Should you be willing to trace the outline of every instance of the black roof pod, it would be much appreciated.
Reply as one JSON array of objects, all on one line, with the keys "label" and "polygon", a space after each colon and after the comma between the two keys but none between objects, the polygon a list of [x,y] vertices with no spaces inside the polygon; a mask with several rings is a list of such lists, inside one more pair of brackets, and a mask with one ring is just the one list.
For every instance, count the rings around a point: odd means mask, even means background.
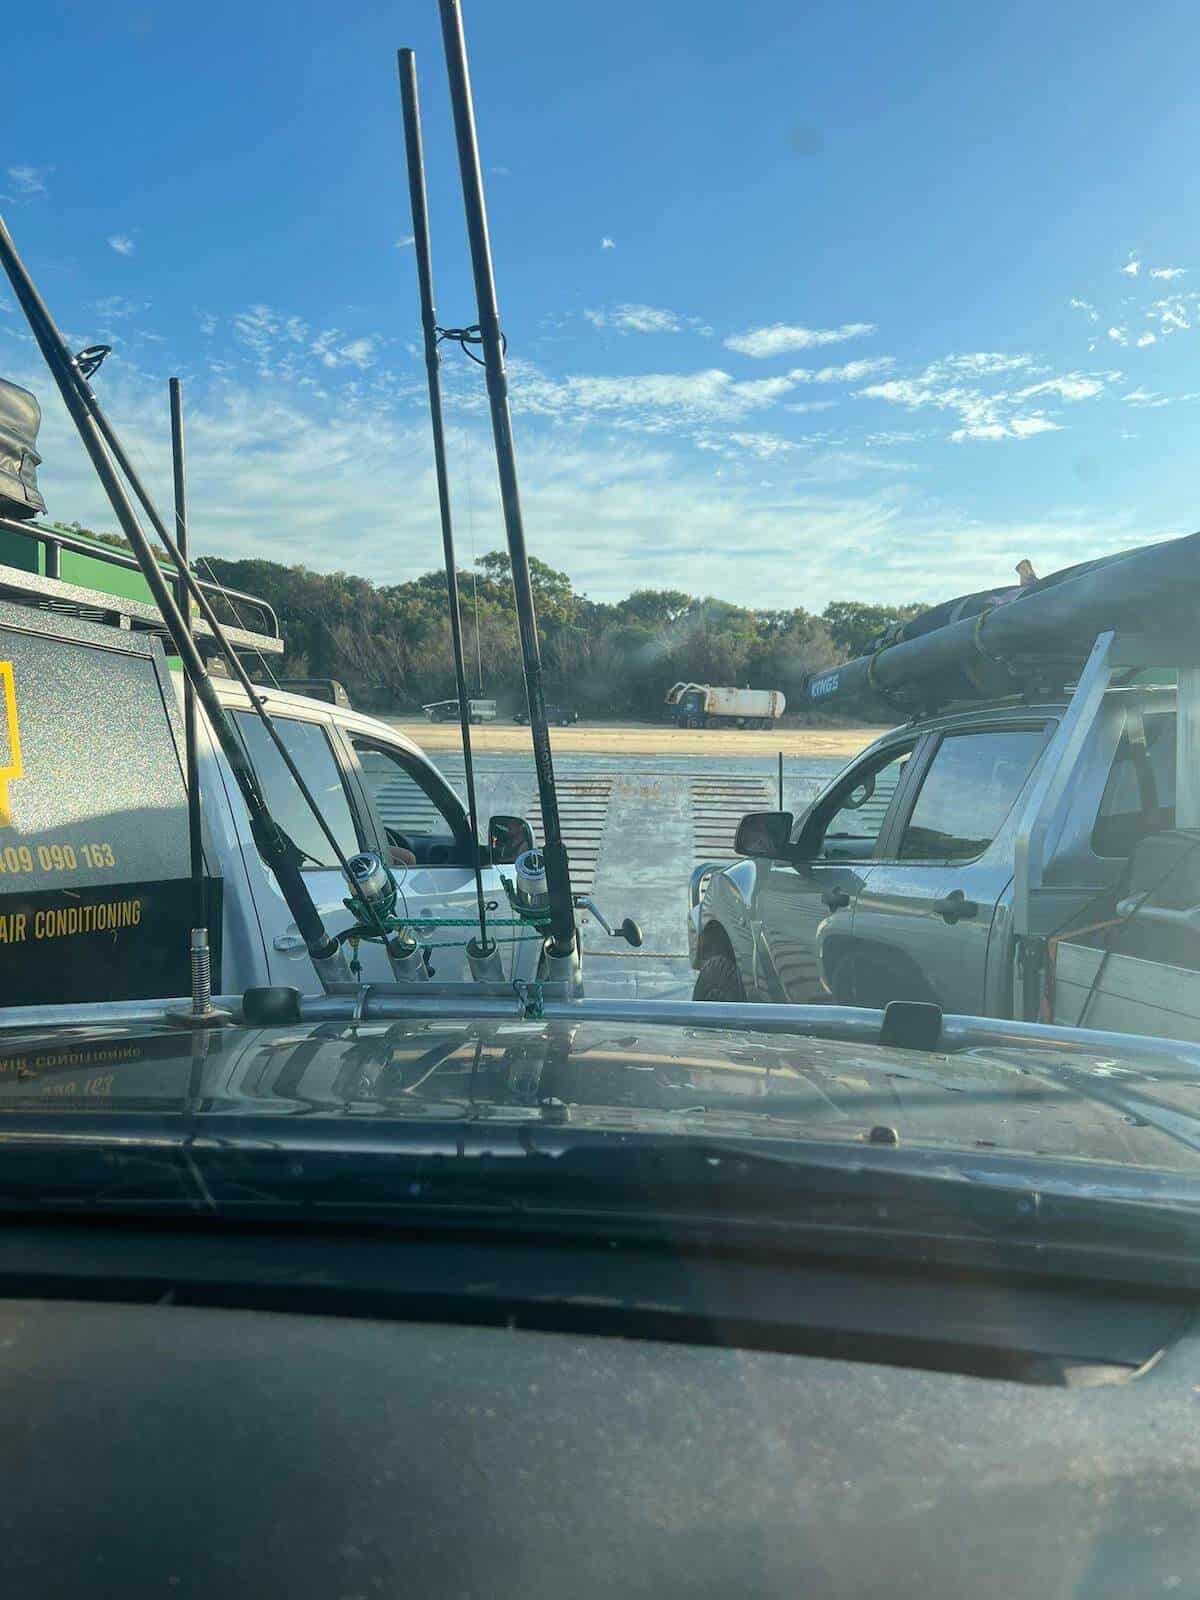
[{"label": "black roof pod", "polygon": [[41,419],[41,407],[32,393],[4,379],[0,379],[0,514],[23,520],[45,513],[46,506],[37,485],[36,470],[42,460],[35,446]]}]

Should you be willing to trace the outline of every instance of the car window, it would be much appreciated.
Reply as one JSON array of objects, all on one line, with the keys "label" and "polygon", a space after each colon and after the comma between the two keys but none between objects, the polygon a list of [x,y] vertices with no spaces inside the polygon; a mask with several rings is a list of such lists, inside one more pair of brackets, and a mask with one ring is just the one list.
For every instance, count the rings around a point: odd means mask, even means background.
[{"label": "car window", "polygon": [[447,796],[441,800],[418,781],[412,759],[407,753],[357,736],[352,742],[358,758],[364,784],[379,821],[384,827],[415,841],[428,838],[458,837],[462,830],[462,816]]},{"label": "car window", "polygon": [[926,773],[899,849],[901,860],[968,860],[982,853],[997,834],[1046,742],[1042,727],[947,735],[942,741]]},{"label": "car window", "polygon": [[1175,799],[1176,725],[1174,715],[1162,713],[1144,718],[1144,746],[1137,736],[1137,723],[1123,731],[1102,798],[1092,837],[1092,848],[1099,856],[1121,858],[1128,857],[1145,834],[1175,827]]},{"label": "car window", "polygon": [[819,860],[855,860],[869,857],[873,852],[890,806],[912,752],[910,747],[889,758],[873,771],[867,766],[854,774],[842,791],[841,804],[826,824],[819,853]]},{"label": "car window", "polygon": [[[233,718],[274,818],[307,857],[304,866],[337,866],[336,856],[279,753],[255,712],[238,710]],[[362,846],[345,786],[325,728],[319,723],[277,715],[273,720],[287,749],[316,800],[340,848],[349,857]]]}]

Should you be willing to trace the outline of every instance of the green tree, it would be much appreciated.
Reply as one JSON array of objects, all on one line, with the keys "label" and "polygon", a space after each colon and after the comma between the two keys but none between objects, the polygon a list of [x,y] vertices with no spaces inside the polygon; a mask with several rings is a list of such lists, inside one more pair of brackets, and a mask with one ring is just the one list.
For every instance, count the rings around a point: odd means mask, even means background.
[{"label": "green tree", "polygon": [[926,608],[921,604],[893,606],[846,600],[829,602],[822,615],[834,644],[844,659],[850,659],[870,653],[882,633],[894,623],[908,619]]}]

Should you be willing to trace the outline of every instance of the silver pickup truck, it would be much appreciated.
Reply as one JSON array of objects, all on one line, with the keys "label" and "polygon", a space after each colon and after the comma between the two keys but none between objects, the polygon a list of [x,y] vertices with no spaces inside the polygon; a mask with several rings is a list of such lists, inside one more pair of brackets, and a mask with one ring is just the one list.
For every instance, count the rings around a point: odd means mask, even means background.
[{"label": "silver pickup truck", "polygon": [[[692,878],[688,930],[696,999],[813,1002],[883,1006],[894,1000],[934,1002],[950,1013],[1037,1018],[1184,1037],[1200,1037],[1198,979],[1190,945],[1200,940],[1199,833],[1192,737],[1196,668],[1180,671],[1180,719],[1175,687],[1133,683],[1125,662],[1140,659],[1137,645],[1102,635],[1073,695],[1051,703],[977,705],[893,730],[854,761],[799,815],[761,812],[742,819],[736,864],[699,866]],[[1180,818],[1175,805],[1181,773],[1184,792]]]}]

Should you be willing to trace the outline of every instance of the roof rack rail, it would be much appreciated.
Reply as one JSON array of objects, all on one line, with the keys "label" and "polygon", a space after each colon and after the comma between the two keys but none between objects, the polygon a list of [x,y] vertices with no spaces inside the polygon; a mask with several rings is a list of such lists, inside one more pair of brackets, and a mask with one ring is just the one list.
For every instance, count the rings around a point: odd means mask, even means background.
[{"label": "roof rack rail", "polygon": [[[2,558],[18,554],[10,539],[0,537],[0,598],[46,610],[168,637],[167,627],[140,577],[140,569],[132,552],[56,527],[0,516],[0,534],[20,535],[38,547],[32,567],[14,566]],[[266,599],[210,581],[198,580],[201,588],[213,599],[224,599],[241,625],[247,611],[253,611],[261,631],[240,626],[224,628],[234,650],[263,655],[283,655],[284,645],[277,614]],[[130,587],[146,593],[146,599],[104,587],[83,567],[90,582],[78,583],[63,578],[63,552],[112,568],[132,571],[139,577]],[[196,642],[203,655],[215,655],[219,648],[209,626],[199,617],[192,624]],[[174,565],[163,562],[164,574],[174,575]]]}]

